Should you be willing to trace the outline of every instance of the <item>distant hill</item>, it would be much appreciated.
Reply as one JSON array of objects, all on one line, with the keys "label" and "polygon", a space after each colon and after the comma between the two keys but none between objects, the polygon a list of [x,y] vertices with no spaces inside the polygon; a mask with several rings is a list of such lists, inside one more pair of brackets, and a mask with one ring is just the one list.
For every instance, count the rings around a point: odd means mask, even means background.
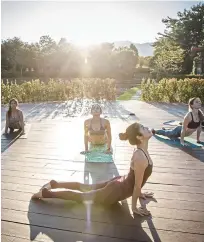
[{"label": "distant hill", "polygon": [[[154,50],[153,46],[152,45],[151,47],[152,43],[144,43],[140,44],[136,43],[133,43],[137,48],[140,56],[153,56],[153,52]],[[127,41],[118,41],[114,42],[115,47],[117,47],[130,46],[130,44],[133,42]]]}]

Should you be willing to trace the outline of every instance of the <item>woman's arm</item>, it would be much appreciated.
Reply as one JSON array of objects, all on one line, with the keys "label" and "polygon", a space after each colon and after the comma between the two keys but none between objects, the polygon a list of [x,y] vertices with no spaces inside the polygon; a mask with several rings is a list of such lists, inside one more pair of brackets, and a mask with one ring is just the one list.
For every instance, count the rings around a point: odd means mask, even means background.
[{"label": "woman's arm", "polygon": [[107,137],[107,148],[110,152],[111,148],[111,144],[112,140],[111,129],[110,123],[107,119],[106,121],[106,125]]},{"label": "woman's arm", "polygon": [[197,142],[200,142],[200,136],[202,129],[202,123],[204,120],[204,115],[202,111],[201,110],[197,111],[199,112],[199,118],[201,123],[197,130]]},{"label": "woman's arm", "polygon": [[5,130],[5,134],[9,133],[8,132],[9,123],[8,112],[6,114],[6,119]]},{"label": "woman's arm", "polygon": [[200,136],[202,129],[201,123],[200,125],[197,129],[197,142],[200,142]]},{"label": "woman's arm", "polygon": [[204,113],[199,109],[198,113],[199,111],[199,118],[202,123],[204,120]]},{"label": "woman's arm", "polygon": [[22,129],[23,134],[25,132],[24,129],[24,120],[23,113],[20,109],[19,111],[19,118],[20,118],[19,122]]},{"label": "woman's arm", "polygon": [[138,199],[141,195],[141,188],[143,180],[144,173],[147,166],[147,162],[142,155],[138,154],[135,153],[133,158],[134,160],[134,167],[135,179],[135,183],[132,198],[132,211],[136,210],[137,208],[137,203]]},{"label": "woman's arm", "polygon": [[89,121],[85,120],[84,125],[84,138],[85,152],[89,151],[88,150],[88,122]]},{"label": "woman's arm", "polygon": [[183,146],[184,144],[184,139],[187,129],[188,125],[190,121],[189,118],[189,114],[187,114],[184,118],[184,119],[182,127],[181,136],[180,142]]}]

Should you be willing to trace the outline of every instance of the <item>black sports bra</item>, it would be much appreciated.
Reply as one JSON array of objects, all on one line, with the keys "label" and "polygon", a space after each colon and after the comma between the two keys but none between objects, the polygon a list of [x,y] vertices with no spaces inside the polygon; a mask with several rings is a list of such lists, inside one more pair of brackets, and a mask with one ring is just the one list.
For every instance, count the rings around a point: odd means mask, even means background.
[{"label": "black sports bra", "polygon": [[152,173],[153,164],[150,164],[150,162],[149,158],[146,153],[145,153],[143,149],[139,148],[137,149],[139,149],[144,153],[148,161],[148,165],[146,169],[145,170],[143,177],[143,180],[141,188],[142,187],[143,187],[147,180],[150,176]]},{"label": "black sports bra", "polygon": [[191,129],[197,129],[200,125],[201,122],[199,121],[200,122],[196,122],[194,121],[192,111],[191,113],[192,119],[190,123],[189,121],[188,128]]}]

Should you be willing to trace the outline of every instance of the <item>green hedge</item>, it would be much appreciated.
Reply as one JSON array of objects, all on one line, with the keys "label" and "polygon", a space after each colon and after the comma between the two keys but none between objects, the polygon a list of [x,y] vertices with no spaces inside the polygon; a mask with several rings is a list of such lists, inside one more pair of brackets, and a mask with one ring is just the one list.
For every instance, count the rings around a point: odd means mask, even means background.
[{"label": "green hedge", "polygon": [[158,83],[154,80],[149,79],[147,80],[143,80],[142,83],[141,87],[142,93],[142,99],[146,101],[170,102],[182,102],[187,103],[190,98],[195,97],[200,97],[203,103],[204,103],[204,79],[188,78],[183,79],[185,80],[173,78],[171,79],[163,78],[163,79],[158,82]]},{"label": "green hedge", "polygon": [[37,79],[30,82],[25,82],[21,84],[11,83],[8,82],[6,83],[1,82],[1,100],[2,104],[8,103],[11,98],[17,98],[21,102],[27,102],[50,101],[58,101],[71,99],[78,98],[87,98],[99,100],[99,99],[114,100],[116,99],[116,83],[114,79],[105,79],[87,78],[85,79],[74,79],[70,81],[58,80],[58,81],[51,79],[46,83],[41,81]]}]

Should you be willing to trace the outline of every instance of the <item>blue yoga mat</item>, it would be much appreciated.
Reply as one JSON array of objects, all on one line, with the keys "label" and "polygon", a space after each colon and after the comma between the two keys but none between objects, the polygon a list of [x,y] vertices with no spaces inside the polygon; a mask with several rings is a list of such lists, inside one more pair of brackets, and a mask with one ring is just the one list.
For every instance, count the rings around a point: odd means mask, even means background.
[{"label": "blue yoga mat", "polygon": [[107,151],[107,146],[105,145],[91,145],[89,149],[90,153],[86,154],[85,156],[85,160],[86,162],[101,163],[109,163],[113,162],[113,159],[112,154],[105,154],[106,149]]},{"label": "blue yoga mat", "polygon": [[[169,120],[171,121],[167,121],[162,124],[164,125],[173,126],[177,126],[182,125],[182,121],[174,120]],[[202,120],[201,125],[204,129],[204,121],[203,122]]]},{"label": "blue yoga mat", "polygon": [[169,120],[171,121],[167,121],[163,123],[164,125],[173,126],[177,126],[182,125],[182,121],[174,120]]},{"label": "blue yoga mat", "polygon": [[[155,135],[155,139],[156,138],[161,141],[166,142],[168,144],[174,145],[179,147],[183,147],[180,143],[180,138],[173,140],[172,140],[165,136],[161,135]],[[196,140],[190,137],[185,137],[184,140],[186,147],[197,148],[202,148],[204,146],[204,142],[203,142],[199,144],[198,144]]]}]

